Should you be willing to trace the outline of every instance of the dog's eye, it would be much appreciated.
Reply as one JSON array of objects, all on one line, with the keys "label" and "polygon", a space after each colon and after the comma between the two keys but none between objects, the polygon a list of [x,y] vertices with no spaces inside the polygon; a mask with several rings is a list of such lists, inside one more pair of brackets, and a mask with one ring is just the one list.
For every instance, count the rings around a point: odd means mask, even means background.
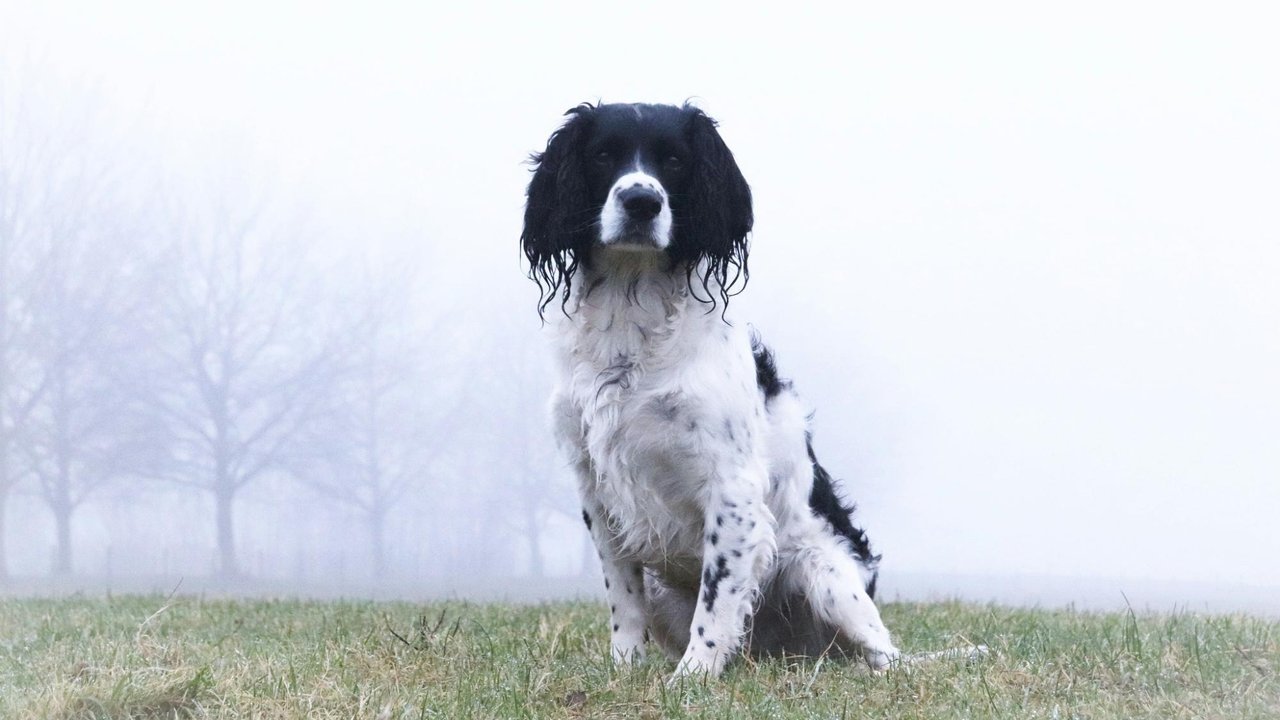
[{"label": "dog's eye", "polygon": [[669,156],[663,161],[665,169],[672,172],[679,172],[684,169],[684,163],[682,159],[674,155]]},{"label": "dog's eye", "polygon": [[600,151],[593,156],[593,161],[600,166],[605,166],[612,163],[612,154],[608,151]]}]

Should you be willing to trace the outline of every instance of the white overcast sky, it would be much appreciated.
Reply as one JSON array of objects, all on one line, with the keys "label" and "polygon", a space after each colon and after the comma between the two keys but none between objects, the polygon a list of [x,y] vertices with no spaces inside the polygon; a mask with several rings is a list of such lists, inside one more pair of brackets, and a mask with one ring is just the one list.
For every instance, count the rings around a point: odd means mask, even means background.
[{"label": "white overcast sky", "polygon": [[679,102],[692,97],[718,120],[758,199],[750,285],[738,308],[775,344],[784,368],[816,409],[818,453],[849,483],[888,562],[907,570],[1119,576],[1280,584],[1280,18],[1269,4],[1061,3],[1050,11],[1032,5],[851,3],[811,12],[802,4],[599,2],[586,4],[352,3],[335,10],[316,3],[52,3],[3,3],[0,20],[5,62],[30,58],[96,84],[120,114],[155,127],[156,146],[179,158],[245,145],[278,180],[346,222],[395,232],[401,251],[452,264],[461,283],[504,295],[536,325],[516,252],[528,152],[539,149],[565,109],[583,100]]}]

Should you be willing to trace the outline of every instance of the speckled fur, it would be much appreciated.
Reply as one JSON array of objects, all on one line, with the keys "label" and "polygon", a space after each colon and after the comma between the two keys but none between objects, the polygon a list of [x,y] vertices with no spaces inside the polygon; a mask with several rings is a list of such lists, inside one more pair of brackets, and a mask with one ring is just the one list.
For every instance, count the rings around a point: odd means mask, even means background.
[{"label": "speckled fur", "polygon": [[[611,609],[612,651],[620,662],[642,657],[648,631],[679,664],[677,674],[721,672],[725,662],[743,647],[752,615],[786,622],[787,627],[756,628],[750,649],[756,653],[856,650],[879,668],[898,655],[865,587],[872,574],[807,503],[814,472],[806,447],[806,413],[790,387],[768,401],[759,388],[748,329],[691,298],[685,273],[669,266],[663,254],[602,250],[580,284],[566,317],[557,319],[561,381],[552,403],[558,437],[576,467],[584,510],[601,557]],[[790,610],[797,602],[806,604],[804,613]]]}]

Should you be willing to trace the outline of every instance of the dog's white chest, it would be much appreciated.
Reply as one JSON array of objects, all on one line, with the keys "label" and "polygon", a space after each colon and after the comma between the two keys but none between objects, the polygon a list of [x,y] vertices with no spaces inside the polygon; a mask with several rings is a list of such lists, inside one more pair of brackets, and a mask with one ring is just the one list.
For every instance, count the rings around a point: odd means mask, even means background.
[{"label": "dog's white chest", "polygon": [[561,390],[580,425],[581,437],[594,469],[592,492],[607,510],[609,527],[625,553],[644,563],[681,574],[679,566],[687,562],[695,579],[702,550],[704,522],[712,475],[749,460],[755,444],[749,441],[764,422],[746,330],[724,322],[718,313],[705,313],[688,297],[657,281],[647,284],[643,281],[622,288],[598,287],[581,304],[566,335],[562,356],[566,378]]}]

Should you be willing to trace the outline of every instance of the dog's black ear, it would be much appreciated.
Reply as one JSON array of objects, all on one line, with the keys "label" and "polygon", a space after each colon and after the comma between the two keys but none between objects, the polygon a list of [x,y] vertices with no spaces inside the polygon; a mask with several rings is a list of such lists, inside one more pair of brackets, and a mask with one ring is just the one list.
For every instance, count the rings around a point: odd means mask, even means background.
[{"label": "dog's black ear", "polygon": [[530,264],[529,274],[541,290],[539,313],[559,294],[566,303],[571,293],[571,278],[590,247],[595,226],[582,159],[582,144],[595,116],[596,108],[588,103],[567,111],[568,120],[551,135],[545,151],[531,156],[534,174],[528,187],[523,229],[521,239],[523,251]]},{"label": "dog's black ear", "polygon": [[676,242],[672,244],[675,259],[688,262],[690,268],[699,278],[704,289],[727,302],[739,278],[745,283],[747,276],[748,235],[753,227],[752,199],[750,189],[731,152],[717,131],[715,121],[697,108],[687,105],[684,110],[688,115],[687,136],[693,155],[687,197],[676,219]]}]

